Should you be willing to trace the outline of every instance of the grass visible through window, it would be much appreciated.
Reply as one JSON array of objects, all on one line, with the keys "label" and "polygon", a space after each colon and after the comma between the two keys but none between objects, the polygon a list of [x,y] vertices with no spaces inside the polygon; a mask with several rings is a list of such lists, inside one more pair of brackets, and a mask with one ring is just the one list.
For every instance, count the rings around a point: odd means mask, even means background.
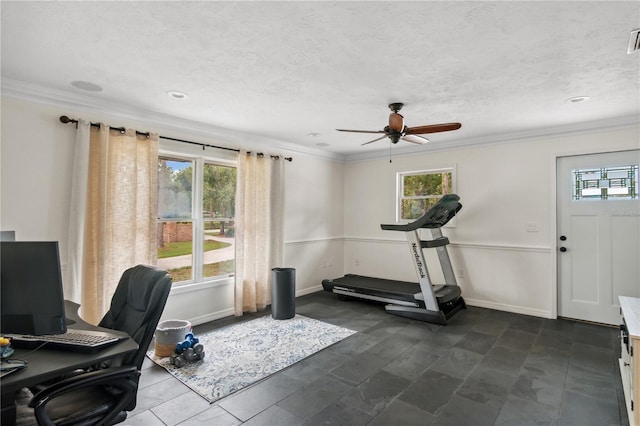
[{"label": "grass visible through window", "polygon": [[[163,247],[158,248],[158,259],[184,255],[190,255],[192,252],[192,241],[186,241],[184,242],[179,242],[165,243]],[[204,244],[204,251],[216,250],[230,246],[231,244],[223,242],[210,240],[206,240]]]},{"label": "grass visible through window", "polygon": [[[228,260],[226,261],[204,265],[204,277],[212,277],[230,274],[235,272],[235,260]],[[191,279],[191,266],[172,269],[168,271],[174,282],[186,281]]]}]

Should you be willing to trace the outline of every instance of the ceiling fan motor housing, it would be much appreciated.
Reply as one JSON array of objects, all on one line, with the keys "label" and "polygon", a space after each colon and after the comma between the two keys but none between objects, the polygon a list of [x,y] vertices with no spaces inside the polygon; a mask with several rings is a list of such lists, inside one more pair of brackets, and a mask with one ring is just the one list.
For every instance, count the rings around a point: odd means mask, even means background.
[{"label": "ceiling fan motor housing", "polygon": [[389,128],[393,130],[398,132],[402,132],[404,129],[404,117],[400,114],[396,112],[392,112],[389,116]]}]

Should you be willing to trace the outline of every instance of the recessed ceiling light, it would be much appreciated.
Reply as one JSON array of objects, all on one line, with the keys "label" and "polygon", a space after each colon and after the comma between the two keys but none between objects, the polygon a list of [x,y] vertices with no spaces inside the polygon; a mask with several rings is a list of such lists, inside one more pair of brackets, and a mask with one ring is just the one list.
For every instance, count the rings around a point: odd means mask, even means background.
[{"label": "recessed ceiling light", "polygon": [[186,93],[178,91],[170,91],[166,94],[170,97],[176,99],[184,99],[188,98],[188,95]]},{"label": "recessed ceiling light", "polygon": [[577,103],[584,102],[590,99],[590,97],[588,96],[577,96],[579,97],[574,97],[567,100],[567,102],[572,103]]},{"label": "recessed ceiling light", "polygon": [[321,143],[317,143],[316,146],[321,147],[325,147],[329,146],[329,144],[325,142],[319,142]]},{"label": "recessed ceiling light", "polygon": [[315,137],[313,138],[318,137],[322,135],[320,133],[312,132],[313,133],[308,133],[307,136],[313,137]]},{"label": "recessed ceiling light", "polygon": [[96,84],[86,81],[72,81],[71,85],[79,89],[92,92],[100,92],[104,89],[102,87]]}]

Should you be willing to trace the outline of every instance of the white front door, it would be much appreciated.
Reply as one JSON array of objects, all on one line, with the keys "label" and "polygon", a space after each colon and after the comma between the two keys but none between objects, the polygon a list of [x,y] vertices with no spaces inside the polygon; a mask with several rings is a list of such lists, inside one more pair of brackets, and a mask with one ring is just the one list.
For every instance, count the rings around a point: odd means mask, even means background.
[{"label": "white front door", "polygon": [[620,319],[618,295],[640,297],[640,201],[638,197],[638,166],[640,162],[640,150],[565,157],[557,158],[557,202],[558,316],[609,324],[618,324]]}]

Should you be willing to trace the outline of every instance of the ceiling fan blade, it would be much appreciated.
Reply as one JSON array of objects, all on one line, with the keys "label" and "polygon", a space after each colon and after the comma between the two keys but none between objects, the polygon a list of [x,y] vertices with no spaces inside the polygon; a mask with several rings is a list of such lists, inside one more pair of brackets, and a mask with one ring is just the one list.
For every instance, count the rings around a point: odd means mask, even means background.
[{"label": "ceiling fan blade", "polygon": [[444,123],[440,124],[411,127],[406,129],[406,134],[422,134],[442,132],[456,130],[461,127],[461,123]]},{"label": "ceiling fan blade", "polygon": [[386,134],[385,136],[383,136],[379,138],[366,142],[360,145],[362,146],[372,143],[385,138],[386,136],[387,138]]},{"label": "ceiling fan blade", "polygon": [[335,130],[345,132],[365,133],[386,133],[382,130],[377,131],[359,130],[339,129],[338,129]]},{"label": "ceiling fan blade", "polygon": [[408,134],[400,138],[402,139],[402,140],[416,144],[420,144],[421,145],[430,142],[429,139],[416,135],[408,135]]}]

